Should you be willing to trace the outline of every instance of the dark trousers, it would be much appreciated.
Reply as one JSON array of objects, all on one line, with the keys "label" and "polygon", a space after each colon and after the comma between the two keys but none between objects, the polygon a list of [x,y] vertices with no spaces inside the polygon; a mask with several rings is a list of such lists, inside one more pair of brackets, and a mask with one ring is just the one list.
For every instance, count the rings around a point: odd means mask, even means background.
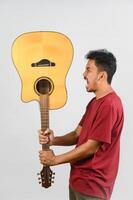
[{"label": "dark trousers", "polygon": [[102,199],[95,197],[84,195],[75,191],[71,188],[69,186],[69,200],[102,200]]}]

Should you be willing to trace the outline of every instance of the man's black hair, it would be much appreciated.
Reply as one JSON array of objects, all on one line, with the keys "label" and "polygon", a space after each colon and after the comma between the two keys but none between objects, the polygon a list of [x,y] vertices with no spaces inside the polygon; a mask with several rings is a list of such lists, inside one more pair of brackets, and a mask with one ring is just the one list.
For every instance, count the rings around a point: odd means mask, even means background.
[{"label": "man's black hair", "polygon": [[87,59],[91,59],[95,60],[95,63],[99,70],[103,70],[107,72],[107,80],[109,84],[111,84],[112,78],[114,74],[116,71],[117,64],[116,63],[116,59],[114,55],[110,52],[105,49],[101,49],[97,50],[90,51],[86,54],[85,58]]}]

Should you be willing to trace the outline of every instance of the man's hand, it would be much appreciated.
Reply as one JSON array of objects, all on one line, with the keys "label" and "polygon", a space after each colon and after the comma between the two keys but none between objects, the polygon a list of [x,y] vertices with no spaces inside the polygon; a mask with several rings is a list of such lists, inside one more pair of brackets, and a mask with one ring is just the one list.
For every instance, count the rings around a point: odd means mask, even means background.
[{"label": "man's hand", "polygon": [[53,151],[54,150],[48,150],[44,151],[46,150],[43,150],[39,151],[39,156],[41,164],[51,166],[56,165],[56,157]]},{"label": "man's hand", "polygon": [[52,130],[48,129],[47,128],[45,132],[44,132],[40,130],[38,131],[39,135],[39,143],[42,144],[40,145],[49,143],[50,145],[54,144],[52,143],[54,139],[54,134]]}]

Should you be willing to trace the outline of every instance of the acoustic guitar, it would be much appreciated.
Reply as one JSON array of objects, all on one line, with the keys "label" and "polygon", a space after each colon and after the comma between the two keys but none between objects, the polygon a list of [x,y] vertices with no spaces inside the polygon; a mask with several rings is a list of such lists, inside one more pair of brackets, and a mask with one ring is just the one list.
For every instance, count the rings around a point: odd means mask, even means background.
[{"label": "acoustic guitar", "polygon": [[[42,32],[33,32],[25,33],[16,38],[12,46],[12,56],[13,62],[19,75],[21,80],[22,86],[21,98],[23,102],[29,102],[33,100],[38,101],[40,106],[41,122],[41,130],[44,131],[49,127],[49,109],[58,109],[64,106],[67,100],[66,79],[67,74],[72,62],[73,56],[73,46],[69,38],[62,33],[45,31],[47,32],[40,31]],[[44,166],[39,174],[40,175],[39,179],[42,186],[43,187],[47,188],[51,186],[54,173],[52,171],[49,166]],[[49,143],[42,145],[42,150],[51,150]]]}]

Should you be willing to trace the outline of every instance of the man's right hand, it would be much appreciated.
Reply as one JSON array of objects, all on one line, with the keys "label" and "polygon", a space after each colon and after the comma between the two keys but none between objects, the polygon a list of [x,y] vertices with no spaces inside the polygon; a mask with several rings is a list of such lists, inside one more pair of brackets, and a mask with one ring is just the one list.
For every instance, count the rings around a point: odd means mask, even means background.
[{"label": "man's right hand", "polygon": [[51,145],[53,145],[54,135],[53,131],[49,129],[45,129],[47,130],[45,132],[41,130],[38,131],[39,135],[39,142],[41,145],[49,143]]}]

